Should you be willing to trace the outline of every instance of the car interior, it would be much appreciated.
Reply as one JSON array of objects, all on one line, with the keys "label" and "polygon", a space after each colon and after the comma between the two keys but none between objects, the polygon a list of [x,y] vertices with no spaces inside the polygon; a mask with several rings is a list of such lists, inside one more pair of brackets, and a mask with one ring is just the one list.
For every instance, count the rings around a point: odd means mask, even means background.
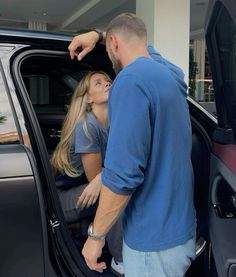
[{"label": "car interior", "polygon": [[[81,62],[69,58],[67,53],[58,53],[56,54],[51,51],[41,53],[39,49],[38,53],[28,53],[23,60],[20,67],[20,73],[38,120],[45,143],[49,158],[60,139],[61,127],[68,108],[71,96],[76,86],[85,72],[92,70],[105,70],[114,80],[114,73],[108,60],[107,61],[96,59],[96,52],[92,60],[91,56]],[[208,256],[205,250],[208,239],[208,234],[207,230],[208,220],[209,179],[210,165],[211,141],[204,129],[192,115],[191,119],[192,123],[192,139],[193,143],[192,150],[192,159],[195,183],[195,193],[194,197],[197,214],[197,238],[196,247],[197,257],[188,272],[186,276],[201,276],[199,274],[203,272],[205,263]],[[77,248],[80,250],[86,237],[88,224],[93,219],[89,218],[83,225],[75,223],[68,225],[68,229]],[[108,261],[110,258],[107,248],[105,246],[104,256]],[[94,272],[88,276],[98,276]]]}]

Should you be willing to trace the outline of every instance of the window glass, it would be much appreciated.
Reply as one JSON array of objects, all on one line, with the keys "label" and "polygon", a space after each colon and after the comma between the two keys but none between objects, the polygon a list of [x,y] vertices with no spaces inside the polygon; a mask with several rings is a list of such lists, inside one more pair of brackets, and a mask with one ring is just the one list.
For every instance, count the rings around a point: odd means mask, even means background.
[{"label": "window glass", "polygon": [[208,0],[199,2],[190,1],[190,37],[189,60],[189,96],[191,97],[201,105],[205,109],[215,117],[216,117],[216,109],[214,93],[212,78],[212,76],[208,59],[208,54],[206,46],[204,29],[207,14]]},{"label": "window glass", "polygon": [[2,76],[1,71],[0,72],[0,145],[2,144],[6,144],[19,143],[19,139],[18,134],[15,123],[13,114],[10,106],[8,97],[6,93],[6,90]]},{"label": "window glass", "polygon": [[210,68],[208,61],[208,56],[205,44],[205,38],[199,38],[190,41],[190,47],[189,62],[190,60],[189,69],[189,95],[203,107],[214,116],[216,117],[216,110],[214,92],[212,78]]}]

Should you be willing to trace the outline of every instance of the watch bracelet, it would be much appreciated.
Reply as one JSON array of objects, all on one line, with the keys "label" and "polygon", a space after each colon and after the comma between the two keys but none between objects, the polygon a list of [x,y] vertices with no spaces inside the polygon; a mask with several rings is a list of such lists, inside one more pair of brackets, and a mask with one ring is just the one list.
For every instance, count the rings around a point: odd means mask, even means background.
[{"label": "watch bracelet", "polygon": [[94,235],[93,232],[93,224],[91,223],[88,228],[88,237],[89,237],[94,240],[105,240],[106,235],[105,237],[105,235],[99,236]]}]

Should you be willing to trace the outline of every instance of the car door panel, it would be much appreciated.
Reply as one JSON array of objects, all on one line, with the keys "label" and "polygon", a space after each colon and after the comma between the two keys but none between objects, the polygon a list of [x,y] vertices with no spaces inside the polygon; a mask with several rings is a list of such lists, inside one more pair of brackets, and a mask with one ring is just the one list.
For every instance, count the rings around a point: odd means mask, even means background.
[{"label": "car door panel", "polygon": [[[211,251],[214,262],[213,264],[216,269],[218,277],[231,277],[236,276],[236,206],[236,141],[236,116],[235,109],[236,75],[235,67],[236,61],[235,56],[236,42],[235,38],[236,32],[236,22],[235,18],[236,8],[236,2],[232,0],[211,0],[209,4],[205,29],[206,29],[206,40],[209,59],[212,75],[216,104],[218,127],[215,131],[213,137],[213,144],[210,169],[210,187],[209,200],[210,204],[209,211],[209,232]],[[213,276],[216,276],[213,269]]]},{"label": "car door panel", "polygon": [[236,272],[236,253],[235,244],[236,240],[235,238],[236,228],[236,224],[235,219],[229,219],[221,218],[217,217],[213,208],[212,207],[210,214],[210,235],[212,250],[217,271],[219,276],[226,277],[234,277]]},{"label": "car door panel", "polygon": [[1,244],[0,258],[1,262],[0,271],[0,276],[40,276],[38,277],[46,276],[48,259],[47,255],[46,240],[47,233],[45,231],[44,216],[37,183],[36,172],[32,169],[28,151],[21,145],[1,145],[0,148],[1,165],[0,170],[0,202],[1,226],[0,230]]},{"label": "car door panel", "polygon": [[236,241],[236,208],[235,204],[236,198],[236,176],[232,169],[234,168],[229,168],[227,164],[229,164],[235,168],[235,166],[227,153],[222,152],[222,146],[215,144],[214,149],[218,156],[212,154],[211,161],[211,174],[210,178],[211,188],[211,203],[209,217],[209,230],[211,246],[216,268],[219,276],[226,277],[231,277],[235,276],[236,262],[236,247],[235,249]]}]

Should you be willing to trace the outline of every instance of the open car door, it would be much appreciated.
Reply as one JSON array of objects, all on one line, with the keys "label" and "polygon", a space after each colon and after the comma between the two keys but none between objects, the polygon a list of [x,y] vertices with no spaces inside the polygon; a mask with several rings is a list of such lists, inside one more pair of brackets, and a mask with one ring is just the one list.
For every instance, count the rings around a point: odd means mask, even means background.
[{"label": "open car door", "polygon": [[236,276],[236,1],[232,0],[211,0],[209,6],[206,25],[206,40],[212,74],[216,104],[218,123],[218,127],[214,134],[213,150],[211,157],[210,190],[209,229],[211,251],[215,272],[213,276],[231,277]]}]

